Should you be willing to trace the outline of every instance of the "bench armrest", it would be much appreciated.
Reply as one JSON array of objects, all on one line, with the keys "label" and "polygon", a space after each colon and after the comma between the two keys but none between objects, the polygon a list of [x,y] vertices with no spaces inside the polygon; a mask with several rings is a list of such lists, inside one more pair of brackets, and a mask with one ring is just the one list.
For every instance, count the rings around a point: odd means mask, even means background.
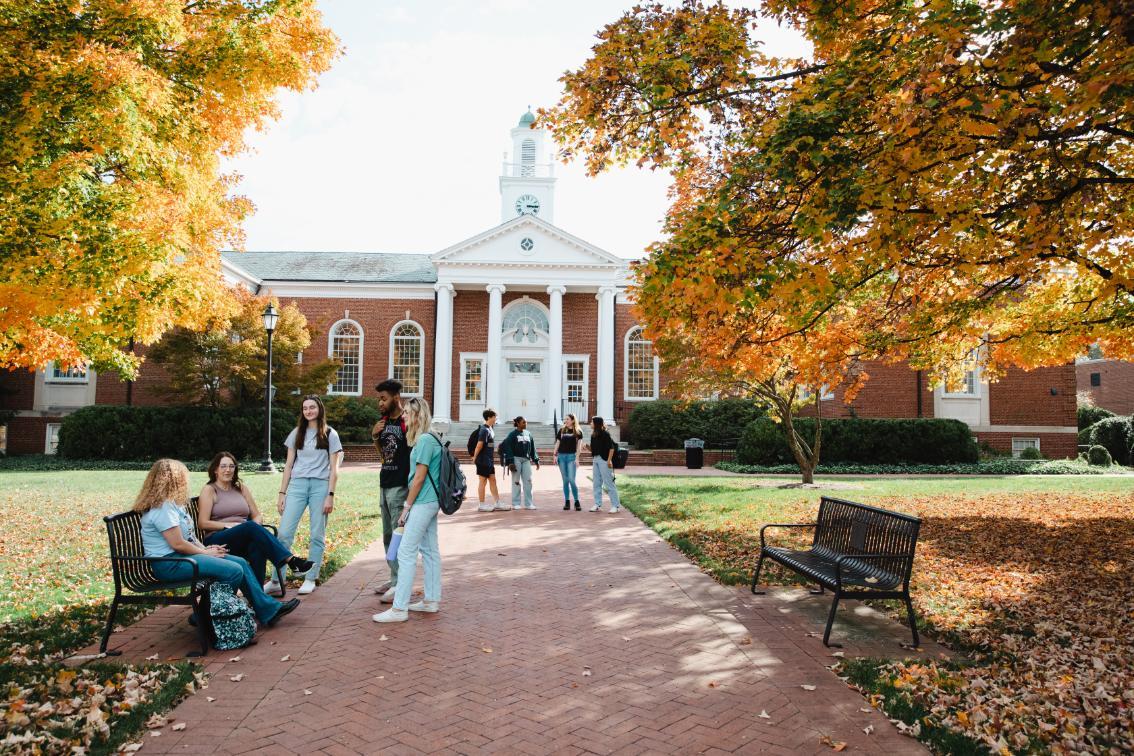
[{"label": "bench armrest", "polygon": [[193,574],[191,579],[195,582],[200,581],[199,567],[196,562],[186,557],[172,557],[174,556],[158,557],[113,556],[111,560],[133,562],[146,562],[150,563],[165,562],[188,562],[192,567]]},{"label": "bench armrest", "polygon": [[769,528],[811,528],[816,527],[818,523],[797,523],[791,524],[775,523],[767,524],[761,527],[760,532],[761,549],[765,547],[765,531]]}]

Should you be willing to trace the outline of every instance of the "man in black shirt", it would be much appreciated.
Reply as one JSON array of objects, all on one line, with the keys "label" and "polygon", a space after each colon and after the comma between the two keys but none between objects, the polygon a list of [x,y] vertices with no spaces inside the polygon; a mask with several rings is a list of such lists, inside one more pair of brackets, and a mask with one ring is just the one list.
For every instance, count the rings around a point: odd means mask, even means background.
[{"label": "man in black shirt", "polygon": [[601,511],[602,492],[605,485],[611,503],[610,514],[620,511],[620,502],[613,475],[613,460],[617,445],[606,429],[603,418],[596,416],[592,420],[593,433],[590,442],[586,447],[591,451],[593,459],[593,478],[594,506],[588,511],[595,512]]},{"label": "man in black shirt", "polygon": [[[408,444],[400,394],[402,383],[388,378],[377,385],[378,401],[382,417],[374,427],[372,436],[383,461],[380,476],[380,503],[384,545],[388,549],[396,526],[406,502],[410,469],[410,448]],[[390,579],[376,589],[383,603],[392,603],[398,579],[398,561],[387,561]]]},{"label": "man in black shirt", "polygon": [[[495,476],[494,455],[494,426],[497,420],[497,413],[491,409],[485,409],[482,414],[484,422],[477,431],[477,440],[473,455],[474,462],[478,479],[478,498],[479,502],[478,511],[486,512],[495,510],[508,510],[508,506],[501,503]],[[486,503],[485,499],[486,485],[490,488],[493,499],[493,504]]]}]

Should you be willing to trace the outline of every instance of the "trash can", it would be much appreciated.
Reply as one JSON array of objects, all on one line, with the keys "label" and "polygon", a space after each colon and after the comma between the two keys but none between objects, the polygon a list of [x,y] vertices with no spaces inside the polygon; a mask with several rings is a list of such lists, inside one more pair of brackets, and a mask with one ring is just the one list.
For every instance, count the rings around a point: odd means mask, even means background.
[{"label": "trash can", "polygon": [[692,438],[684,441],[686,464],[687,469],[701,469],[704,461],[704,440],[696,438]]}]

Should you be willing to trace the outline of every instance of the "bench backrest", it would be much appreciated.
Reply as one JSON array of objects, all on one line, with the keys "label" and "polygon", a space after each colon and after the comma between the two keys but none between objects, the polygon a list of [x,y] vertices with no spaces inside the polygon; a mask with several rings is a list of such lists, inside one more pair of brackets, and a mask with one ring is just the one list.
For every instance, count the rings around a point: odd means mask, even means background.
[{"label": "bench backrest", "polygon": [[[121,560],[115,557],[145,557],[141,536],[141,515],[133,511],[128,511],[119,514],[103,517],[107,528],[109,547],[113,573],[116,584],[137,592],[147,590],[155,584],[161,582],[153,572],[149,563],[141,561]],[[186,508],[193,521],[198,540],[204,541],[198,522],[198,497],[192,497]]]},{"label": "bench backrest", "polygon": [[871,566],[888,574],[900,577],[903,582],[908,582],[921,523],[920,518],[854,502],[822,496],[815,532],[813,547],[823,547],[837,553],[849,555],[866,554],[892,554],[892,558],[871,561]]}]

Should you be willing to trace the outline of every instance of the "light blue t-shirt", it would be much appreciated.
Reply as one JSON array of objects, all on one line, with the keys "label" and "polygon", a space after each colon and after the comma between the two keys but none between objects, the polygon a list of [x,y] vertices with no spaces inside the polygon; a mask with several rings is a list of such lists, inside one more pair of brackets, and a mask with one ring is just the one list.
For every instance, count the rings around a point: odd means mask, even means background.
[{"label": "light blue t-shirt", "polygon": [[315,429],[308,427],[305,433],[303,449],[296,449],[297,430],[293,428],[285,441],[285,447],[297,450],[291,473],[291,478],[312,478],[329,480],[331,471],[330,454],[342,452],[343,448],[338,433],[332,428],[328,428],[328,449],[317,449],[317,433]]},{"label": "light blue t-shirt", "polygon": [[440,486],[440,468],[442,447],[436,437],[428,433],[420,436],[411,451],[410,460],[411,480],[416,474],[417,464],[423,464],[428,465],[430,479],[425,481],[414,503],[420,503],[439,502],[435,486]]},{"label": "light blue t-shirt", "polygon": [[141,515],[141,535],[145,557],[162,557],[171,555],[176,553],[165,538],[163,532],[180,525],[182,536],[186,541],[196,542],[193,523],[187,511],[172,500],[167,500],[160,506],[151,509]]}]

